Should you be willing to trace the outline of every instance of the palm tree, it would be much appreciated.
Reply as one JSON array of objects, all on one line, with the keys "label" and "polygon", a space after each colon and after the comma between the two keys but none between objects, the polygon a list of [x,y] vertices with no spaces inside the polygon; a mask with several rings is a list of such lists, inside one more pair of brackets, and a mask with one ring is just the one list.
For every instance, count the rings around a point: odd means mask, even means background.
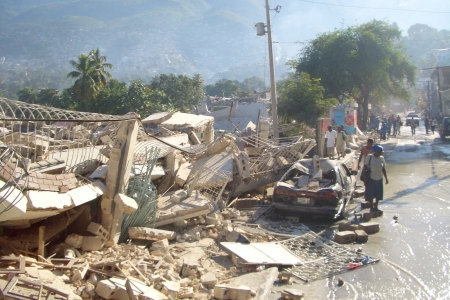
[{"label": "palm tree", "polygon": [[90,108],[89,102],[97,96],[100,90],[104,87],[111,76],[105,69],[112,69],[113,65],[109,63],[106,63],[106,56],[101,55],[99,49],[91,50],[87,56],[83,53],[78,56],[78,61],[70,61],[71,65],[76,69],[67,75],[70,78],[77,78],[72,88],[74,94],[77,100],[84,100],[86,108]]},{"label": "palm tree", "polygon": [[72,78],[77,78],[72,88],[74,94],[77,100],[81,100],[86,102],[87,105],[90,99],[91,100],[95,98],[99,91],[99,88],[94,80],[95,72],[92,61],[89,56],[88,56],[83,53],[78,56],[78,61],[71,60],[70,64],[76,69],[68,74],[67,73],[67,77]]},{"label": "palm tree", "polygon": [[105,86],[107,82],[111,77],[110,73],[105,70],[105,68],[112,69],[113,65],[109,63],[106,63],[106,56],[100,54],[100,52],[98,48],[95,50],[91,50],[89,56],[91,60],[93,68],[94,68],[94,73],[93,77],[97,84],[98,84],[102,87],[104,87]]}]

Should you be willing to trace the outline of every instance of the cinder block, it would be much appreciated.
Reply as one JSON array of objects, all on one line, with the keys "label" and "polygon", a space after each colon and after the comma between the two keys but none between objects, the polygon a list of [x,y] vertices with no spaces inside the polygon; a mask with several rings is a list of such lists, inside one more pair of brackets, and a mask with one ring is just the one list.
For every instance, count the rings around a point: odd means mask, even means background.
[{"label": "cinder block", "polygon": [[354,224],[349,222],[345,223],[339,223],[339,225],[338,229],[340,232],[345,231],[354,231],[359,229],[359,225],[358,224]]},{"label": "cinder block", "polygon": [[361,207],[362,209],[366,209],[371,208],[371,203],[367,201],[361,203]]},{"label": "cinder block", "polygon": [[153,242],[151,247],[150,250],[151,251],[158,251],[158,250],[164,253],[166,253],[169,249],[169,243],[167,239],[163,239],[158,241]]},{"label": "cinder block", "polygon": [[356,239],[356,233],[353,231],[343,231],[335,234],[334,239],[334,241],[341,244],[354,242]]},{"label": "cinder block", "polygon": [[368,241],[368,237],[367,233],[363,230],[355,230],[356,237],[356,241],[359,242],[364,243]]},{"label": "cinder block", "polygon": [[104,243],[100,236],[84,236],[81,248],[84,251],[98,251],[102,249],[104,244]]},{"label": "cinder block", "polygon": [[364,221],[367,222],[371,220],[373,216],[374,215],[370,212],[366,212],[368,213],[364,213],[363,216]]},{"label": "cinder block", "polygon": [[88,226],[87,231],[95,235],[100,237],[104,244],[109,238],[109,232],[101,225],[97,223],[91,222]]},{"label": "cinder block", "polygon": [[380,228],[378,223],[372,222],[365,222],[367,223],[363,223],[359,224],[359,228],[360,230],[364,230],[367,234],[371,234],[379,232]]}]

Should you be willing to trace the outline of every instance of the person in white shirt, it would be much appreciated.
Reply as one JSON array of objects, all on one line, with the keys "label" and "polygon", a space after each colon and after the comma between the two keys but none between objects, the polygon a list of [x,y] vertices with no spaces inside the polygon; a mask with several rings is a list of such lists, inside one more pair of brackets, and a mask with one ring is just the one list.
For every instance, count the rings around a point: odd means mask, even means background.
[{"label": "person in white shirt", "polygon": [[[387,174],[385,169],[386,163],[384,157],[382,156],[383,152],[383,147],[380,145],[374,145],[372,149],[372,154],[367,155],[365,159],[365,164],[362,172],[365,172],[369,167],[370,171],[370,176],[367,178],[365,178],[365,185],[366,189],[365,193],[366,201],[369,201],[371,204],[371,211],[379,211],[378,206],[379,201],[383,199],[383,175],[385,179],[385,184],[388,184]],[[375,197],[375,203],[372,201]]]},{"label": "person in white shirt", "polygon": [[334,152],[336,144],[337,136],[337,132],[332,129],[332,126],[328,126],[328,129],[325,134],[325,145],[327,149],[327,154],[330,159],[332,159],[334,155]]}]

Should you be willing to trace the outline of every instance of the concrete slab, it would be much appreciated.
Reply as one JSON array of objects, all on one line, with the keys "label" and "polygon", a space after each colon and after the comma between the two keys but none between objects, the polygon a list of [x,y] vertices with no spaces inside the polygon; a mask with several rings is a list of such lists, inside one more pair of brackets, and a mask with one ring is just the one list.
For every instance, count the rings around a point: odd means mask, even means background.
[{"label": "concrete slab", "polygon": [[6,183],[0,179],[0,196],[2,200],[0,204],[0,222],[12,219],[17,218],[26,213],[28,200],[22,192],[18,189],[13,186],[5,187]]},{"label": "concrete slab", "polygon": [[193,190],[191,196],[178,203],[175,204],[171,199],[173,192],[166,193],[166,194],[158,199],[158,210],[155,227],[173,223],[179,220],[183,220],[194,217],[207,214],[212,211],[214,207],[212,203],[209,199],[202,195],[197,190]]},{"label": "concrete slab", "polygon": [[78,206],[93,200],[103,195],[103,193],[101,189],[100,189],[96,186],[92,184],[88,184],[71,190],[66,194],[69,194],[75,206]]},{"label": "concrete slab", "polygon": [[159,112],[150,115],[141,121],[142,123],[142,124],[146,125],[150,124],[157,125],[171,118],[172,117],[172,113],[170,112]]},{"label": "concrete slab", "polygon": [[160,126],[172,131],[178,131],[187,133],[193,130],[196,132],[203,131],[209,124],[214,122],[214,117],[209,116],[189,114],[187,113],[176,112],[171,118],[166,121],[162,122]]},{"label": "concrete slab", "polygon": [[71,196],[67,193],[62,193],[47,191],[38,191],[30,190],[25,192],[28,199],[28,208],[31,210],[63,210],[74,206]]}]

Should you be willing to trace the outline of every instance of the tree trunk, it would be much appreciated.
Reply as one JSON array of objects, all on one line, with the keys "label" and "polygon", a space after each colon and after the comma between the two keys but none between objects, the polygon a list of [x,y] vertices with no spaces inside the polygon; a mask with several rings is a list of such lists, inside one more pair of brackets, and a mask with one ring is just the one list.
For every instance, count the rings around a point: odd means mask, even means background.
[{"label": "tree trunk", "polygon": [[368,97],[364,97],[363,106],[363,113],[362,124],[363,130],[366,130],[367,128],[368,113],[368,103],[369,105]]}]

